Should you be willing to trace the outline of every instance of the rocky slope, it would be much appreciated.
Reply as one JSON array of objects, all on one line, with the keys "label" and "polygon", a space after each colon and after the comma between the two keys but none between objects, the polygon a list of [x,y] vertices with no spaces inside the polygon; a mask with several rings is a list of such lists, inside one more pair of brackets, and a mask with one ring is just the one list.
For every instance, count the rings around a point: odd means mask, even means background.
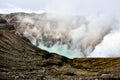
[{"label": "rocky slope", "polygon": [[29,40],[16,33],[16,27],[12,25],[12,24],[16,25],[14,23],[10,23],[9,20],[10,19],[4,18],[8,20],[8,22],[5,20],[1,18],[0,19],[0,79],[9,80],[77,80],[94,79],[113,78],[119,78],[120,76],[120,58],[97,58],[83,58],[69,59],[65,57],[58,55],[54,53],[49,53],[46,51],[40,49],[30,43]]}]

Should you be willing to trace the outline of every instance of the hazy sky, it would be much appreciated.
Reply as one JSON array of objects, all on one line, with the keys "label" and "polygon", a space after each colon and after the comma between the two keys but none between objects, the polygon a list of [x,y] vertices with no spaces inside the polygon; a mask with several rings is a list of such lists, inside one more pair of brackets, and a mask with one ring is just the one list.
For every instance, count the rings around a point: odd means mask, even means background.
[{"label": "hazy sky", "polygon": [[57,13],[66,14],[70,14],[85,15],[89,14],[100,13],[105,12],[113,14],[119,14],[120,12],[120,0],[0,0],[0,12],[6,12],[4,11],[8,12],[12,11],[10,12],[19,11],[23,11],[21,10],[25,11],[29,10],[30,11],[43,11]]}]

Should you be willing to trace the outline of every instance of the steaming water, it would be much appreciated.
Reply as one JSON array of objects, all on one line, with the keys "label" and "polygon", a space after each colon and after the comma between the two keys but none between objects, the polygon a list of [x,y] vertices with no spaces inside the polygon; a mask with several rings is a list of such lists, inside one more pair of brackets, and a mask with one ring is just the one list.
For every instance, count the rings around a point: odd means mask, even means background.
[{"label": "steaming water", "polygon": [[69,58],[82,57],[84,56],[82,55],[76,51],[76,52],[65,48],[64,46],[62,47],[60,47],[56,45],[57,46],[54,46],[50,48],[44,46],[40,46],[38,47],[44,50],[46,50],[50,52],[59,54],[60,55],[65,56]]},{"label": "steaming water", "polygon": [[17,15],[17,18],[20,23],[19,22],[18,28],[18,32],[22,33],[22,34],[26,37],[36,46],[42,49],[46,50],[50,52],[59,54],[65,56],[69,58],[73,58],[77,57],[81,58],[86,57],[119,57],[120,55],[120,46],[119,48],[120,42],[120,28],[119,19],[110,15],[101,14],[92,16],[69,16],[65,17],[56,15],[48,14],[42,14],[38,15],[34,15],[30,16],[25,15]]}]

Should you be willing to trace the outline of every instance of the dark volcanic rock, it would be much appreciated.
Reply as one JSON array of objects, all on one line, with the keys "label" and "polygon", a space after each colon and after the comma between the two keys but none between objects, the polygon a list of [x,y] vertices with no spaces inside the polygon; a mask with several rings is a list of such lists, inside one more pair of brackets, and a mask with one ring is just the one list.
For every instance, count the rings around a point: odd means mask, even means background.
[{"label": "dark volcanic rock", "polygon": [[0,23],[7,23],[7,22],[4,18],[3,20],[0,16]]},{"label": "dark volcanic rock", "polygon": [[83,59],[85,58],[77,59],[69,59],[65,57],[58,55],[54,53],[49,53],[34,46],[26,40],[24,39],[20,36],[15,34],[16,33],[11,32],[11,29],[9,29],[9,26],[5,26],[7,23],[3,25],[0,24],[2,28],[0,30],[0,79],[9,80],[79,80],[90,79],[95,80],[93,79],[112,78],[119,78],[120,76],[120,58],[109,58],[103,59],[105,58],[98,59],[90,58]]},{"label": "dark volcanic rock", "polygon": [[6,19],[0,18],[0,30],[15,30],[15,27],[12,25],[6,22],[8,21],[4,20]]},{"label": "dark volcanic rock", "polygon": [[9,24],[0,24],[0,29],[5,30],[15,30],[14,26]]}]

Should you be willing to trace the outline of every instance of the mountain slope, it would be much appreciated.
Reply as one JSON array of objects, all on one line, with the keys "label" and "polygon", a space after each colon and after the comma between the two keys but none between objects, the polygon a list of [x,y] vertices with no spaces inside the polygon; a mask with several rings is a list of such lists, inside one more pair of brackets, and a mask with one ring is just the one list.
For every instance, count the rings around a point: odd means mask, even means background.
[{"label": "mountain slope", "polygon": [[101,58],[102,59],[96,58],[83,58],[69,59],[65,57],[58,55],[54,53],[49,53],[46,51],[40,49],[33,45],[25,38],[15,33],[15,29],[14,26],[10,26],[12,25],[4,21],[1,21],[5,19],[0,19],[1,20],[0,23],[0,79],[17,80],[30,80],[28,79],[37,80],[65,80],[63,79],[72,80],[88,79],[105,78],[119,78],[120,76],[120,58],[105,58],[107,59]]}]

